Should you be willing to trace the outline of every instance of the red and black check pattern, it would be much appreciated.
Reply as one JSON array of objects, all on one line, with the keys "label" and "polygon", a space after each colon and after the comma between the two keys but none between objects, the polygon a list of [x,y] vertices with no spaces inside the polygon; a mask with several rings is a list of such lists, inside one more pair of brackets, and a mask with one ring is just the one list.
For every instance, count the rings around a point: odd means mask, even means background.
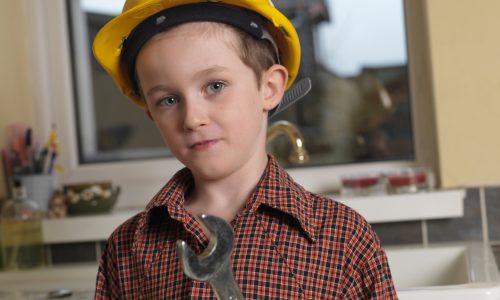
[{"label": "red and black check pattern", "polygon": [[[246,206],[232,223],[235,233],[235,244],[231,258],[234,276],[246,299],[397,299],[386,257],[378,238],[366,221],[353,210],[333,200],[307,192],[290,177],[271,157],[265,172]],[[208,284],[191,280],[184,275],[177,258],[175,242],[180,239],[185,240],[199,254],[208,244],[208,239],[192,216],[187,213],[183,206],[185,194],[193,183],[192,175],[186,168],[176,174],[154,198],[143,211],[120,226],[109,239],[99,267],[96,290],[96,299],[215,299],[215,295]]]}]

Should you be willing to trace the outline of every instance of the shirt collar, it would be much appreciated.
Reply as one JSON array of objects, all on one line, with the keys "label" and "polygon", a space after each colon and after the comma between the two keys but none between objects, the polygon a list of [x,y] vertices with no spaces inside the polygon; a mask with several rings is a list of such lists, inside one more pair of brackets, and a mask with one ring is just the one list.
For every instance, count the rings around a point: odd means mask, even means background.
[{"label": "shirt collar", "polygon": [[[293,180],[286,170],[281,167],[273,157],[268,155],[268,163],[261,179],[247,204],[247,208],[252,212],[256,212],[260,205],[264,205],[275,209],[292,217],[297,220],[301,228],[311,241],[315,241],[315,230],[316,226],[314,220],[311,194]],[[145,212],[145,216],[140,225],[144,225],[150,221],[151,212],[159,207],[166,208],[170,218],[185,222],[188,218],[186,210],[184,209],[185,195],[193,185],[193,178],[191,173],[188,168],[183,168],[175,174],[172,178],[154,197],[146,207]]]},{"label": "shirt collar", "polygon": [[[184,223],[188,221],[188,216],[186,210],[184,209],[185,195],[193,185],[193,178],[191,173],[188,168],[183,168],[176,173],[166,184],[152,199],[148,204],[145,209],[141,219],[139,220],[138,229],[145,228],[150,222],[154,222],[158,219],[168,218],[175,219]],[[165,212],[165,208],[167,213],[166,215],[160,212]]]},{"label": "shirt collar", "polygon": [[264,173],[255,191],[252,196],[250,201],[247,205],[251,211],[256,211],[260,205],[264,205],[273,208],[294,218],[299,223],[301,228],[311,241],[315,241],[315,230],[316,226],[313,214],[312,203],[313,205],[311,194],[298,184],[292,178],[285,169],[281,167],[273,157],[269,155],[268,163]]}]

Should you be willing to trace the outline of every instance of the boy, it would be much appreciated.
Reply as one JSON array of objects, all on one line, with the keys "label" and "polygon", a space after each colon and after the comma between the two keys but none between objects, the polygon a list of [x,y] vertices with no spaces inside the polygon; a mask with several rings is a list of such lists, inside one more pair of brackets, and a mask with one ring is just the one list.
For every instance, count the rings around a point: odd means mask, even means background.
[{"label": "boy", "polygon": [[214,294],[208,284],[191,280],[184,275],[177,258],[175,242],[184,239],[194,251],[201,252],[208,244],[206,230],[196,218],[203,213],[221,217],[232,224],[235,234],[235,243],[231,259],[234,276],[245,298],[294,299],[392,299],[396,298],[386,257],[375,234],[363,218],[346,206],[304,190],[264,151],[268,116],[279,104],[285,91],[295,79],[299,65],[300,51],[297,34],[289,21],[267,0],[225,0],[214,2],[195,0],[127,0],[123,13],[102,28],[94,42],[94,54],[129,98],[144,109],[157,126],[167,146],[186,167],[175,175],[148,204],[145,210],[121,225],[110,237],[100,264],[97,281],[96,299],[143,299],[213,298]]}]

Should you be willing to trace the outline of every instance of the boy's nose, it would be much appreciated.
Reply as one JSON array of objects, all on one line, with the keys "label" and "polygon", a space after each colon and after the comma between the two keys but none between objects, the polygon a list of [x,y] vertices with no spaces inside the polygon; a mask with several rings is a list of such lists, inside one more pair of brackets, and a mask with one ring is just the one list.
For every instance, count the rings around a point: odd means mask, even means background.
[{"label": "boy's nose", "polygon": [[202,126],[207,125],[209,121],[208,114],[205,107],[200,103],[187,103],[184,107],[184,128],[187,130],[195,130]]}]

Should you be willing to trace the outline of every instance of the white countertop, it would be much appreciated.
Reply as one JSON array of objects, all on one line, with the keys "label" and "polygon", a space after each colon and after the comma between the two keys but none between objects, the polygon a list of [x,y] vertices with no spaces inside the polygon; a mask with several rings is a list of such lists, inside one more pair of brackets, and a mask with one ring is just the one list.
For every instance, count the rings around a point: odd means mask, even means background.
[{"label": "white countertop", "polygon": [[407,221],[453,218],[463,217],[464,213],[463,201],[465,197],[465,190],[439,190],[441,191],[424,192],[408,194],[384,195],[378,196],[351,198],[335,198],[336,200],[345,204],[356,210],[359,213],[370,223],[381,223]]}]

